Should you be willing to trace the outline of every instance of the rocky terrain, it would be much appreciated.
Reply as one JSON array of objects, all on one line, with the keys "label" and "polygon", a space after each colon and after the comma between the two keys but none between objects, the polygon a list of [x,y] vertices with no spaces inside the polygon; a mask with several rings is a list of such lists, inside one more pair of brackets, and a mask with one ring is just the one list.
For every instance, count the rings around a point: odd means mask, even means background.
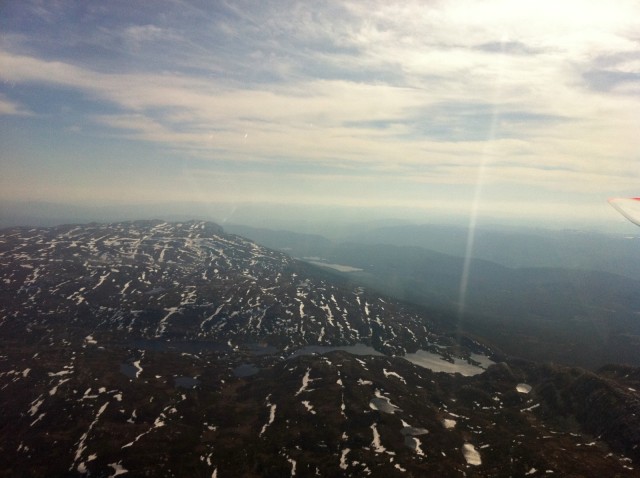
[{"label": "rocky terrain", "polygon": [[495,353],[476,340],[458,336],[444,317],[413,309],[349,283],[339,283],[319,269],[222,231],[218,225],[201,222],[173,223],[138,222],[5,230],[0,233],[0,430],[1,476],[465,476],[638,476],[637,463],[640,458],[640,373],[633,367],[609,366],[595,373],[576,368],[529,362]]}]

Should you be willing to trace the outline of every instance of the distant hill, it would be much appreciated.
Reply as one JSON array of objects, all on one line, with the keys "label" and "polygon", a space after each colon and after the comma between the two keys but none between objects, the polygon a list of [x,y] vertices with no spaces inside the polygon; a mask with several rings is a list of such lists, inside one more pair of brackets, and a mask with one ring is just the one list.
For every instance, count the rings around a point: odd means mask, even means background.
[{"label": "distant hill", "polygon": [[[629,236],[570,230],[487,228],[476,229],[472,251],[472,258],[488,260],[509,267],[548,267],[603,271],[640,280],[640,235]],[[378,228],[349,236],[344,242],[420,247],[464,258],[466,252],[468,231],[464,227],[436,225],[398,225],[400,226]]]},{"label": "distant hill", "polygon": [[[540,266],[509,266],[479,258],[470,260],[464,315],[458,318],[461,281],[464,265],[464,258],[416,246],[402,246],[383,244],[385,236],[372,233],[362,237],[362,242],[330,242],[321,238],[279,231],[275,234],[264,229],[244,228],[245,236],[300,257],[319,257],[329,263],[336,263],[360,269],[345,276],[354,283],[368,286],[402,300],[426,307],[448,310],[453,326],[482,337],[505,352],[535,360],[551,360],[561,363],[597,368],[607,363],[627,363],[640,365],[640,309],[640,280],[603,270],[587,269],[585,265],[592,263],[597,245],[607,244],[607,248],[616,250],[622,260],[626,249],[615,249],[618,242],[634,249],[635,240],[596,235],[549,233],[549,237],[526,235],[526,242],[516,233],[495,233],[503,242],[491,247],[495,254],[501,253],[499,245],[504,245],[503,262],[514,262],[516,257],[521,257],[520,262],[536,262],[535,257],[542,257]],[[436,228],[431,242],[454,249],[466,241],[466,235],[451,236],[452,231],[463,231],[455,228]],[[406,243],[417,242],[407,231],[415,228],[398,227],[393,230],[398,242],[403,236]],[[564,260],[555,260],[553,251],[561,247],[571,249],[572,240],[577,246]],[[490,244],[488,232],[479,242]],[[572,261],[585,267],[571,267],[567,264]],[[420,233],[429,237],[426,226]],[[511,252],[506,243],[520,252]],[[611,261],[609,269],[617,269]],[[632,253],[628,263],[633,264]]]}]

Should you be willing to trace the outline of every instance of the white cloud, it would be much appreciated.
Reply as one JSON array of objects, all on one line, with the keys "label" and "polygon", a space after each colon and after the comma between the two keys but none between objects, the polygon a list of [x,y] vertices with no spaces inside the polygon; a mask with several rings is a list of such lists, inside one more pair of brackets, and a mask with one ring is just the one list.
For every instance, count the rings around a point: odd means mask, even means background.
[{"label": "white cloud", "polygon": [[[617,188],[631,188],[640,178],[636,160],[640,142],[636,131],[640,72],[635,23],[640,14],[636,2],[611,3],[591,1],[548,2],[470,1],[336,2],[324,5],[267,3],[219,3],[216,15],[207,18],[207,12],[188,13],[196,24],[163,17],[133,20],[110,34],[129,45],[131,60],[105,73],[91,58],[70,59],[18,47],[0,50],[0,79],[20,85],[75,91],[110,111],[87,111],[84,118],[105,129],[102,134],[160,144],[184,156],[247,164],[247,169],[259,164],[290,165],[281,172],[295,180],[308,173],[323,185],[357,180],[343,172],[359,171],[360,182],[389,181],[399,184],[474,185],[482,159],[487,183],[496,188],[515,183],[549,192],[588,188],[596,194]],[[0,96],[0,114],[18,114],[25,111],[9,96]],[[596,88],[615,74],[628,76],[610,88]],[[323,175],[310,172],[316,164],[328,169]],[[177,56],[167,60],[165,50]]]},{"label": "white cloud", "polygon": [[32,113],[28,109],[17,103],[6,98],[4,95],[0,94],[0,115],[32,116]]},{"label": "white cloud", "polygon": [[[123,114],[92,117],[100,123],[120,130],[140,139],[200,150],[222,152],[225,157],[251,158],[282,156],[298,161],[335,161],[416,163],[428,164],[446,161],[476,163],[479,152],[487,149],[488,141],[494,158],[508,158],[534,166],[555,166],[574,163],[585,164],[584,158],[591,158],[591,167],[606,175],[613,155],[629,155],[633,150],[636,142],[628,142],[633,126],[619,119],[632,112],[624,99],[590,94],[586,91],[562,85],[557,87],[558,97],[534,106],[526,92],[518,93],[516,86],[503,97],[497,93],[500,106],[496,113],[499,121],[501,111],[510,106],[525,113],[574,115],[581,120],[548,124],[544,122],[527,124],[517,140],[500,140],[488,137],[483,141],[454,142],[412,134],[412,123],[438,101],[476,102],[484,99],[469,94],[461,99],[451,92],[436,91],[334,80],[309,81],[286,85],[279,84],[267,89],[233,89],[215,82],[177,74],[157,75],[112,73],[104,74],[61,62],[50,62],[4,52],[0,57],[0,61],[9,67],[0,74],[9,81],[45,83],[61,87],[80,89],[85,95],[112,102],[124,110]],[[553,95],[549,88],[535,80],[528,84],[529,88],[547,88],[532,97],[537,100]],[[369,127],[375,120],[398,122],[386,128]],[[612,144],[605,135],[611,135],[626,140]],[[599,115],[603,110],[611,113],[605,119]],[[597,157],[603,154],[603,163]]]}]

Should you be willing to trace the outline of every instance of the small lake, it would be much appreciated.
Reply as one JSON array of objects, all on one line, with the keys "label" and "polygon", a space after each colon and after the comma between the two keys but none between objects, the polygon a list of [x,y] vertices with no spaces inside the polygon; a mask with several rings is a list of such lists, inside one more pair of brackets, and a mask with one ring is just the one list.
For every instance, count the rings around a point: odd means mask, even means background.
[{"label": "small lake", "polygon": [[120,372],[122,373],[129,378],[133,379],[137,378],[138,368],[133,365],[129,364],[122,363],[121,365],[120,363]]},{"label": "small lake", "polygon": [[311,355],[316,354],[320,355],[334,351],[344,351],[354,355],[368,355],[381,356],[385,355],[364,344],[355,344],[357,345],[339,346],[332,346],[310,345],[304,347],[292,353],[288,358],[292,358],[304,355]]},{"label": "small lake", "polygon": [[446,360],[440,355],[419,349],[416,353],[406,354],[404,358],[414,364],[431,370],[435,372],[458,373],[464,376],[471,376],[483,373],[488,366],[494,364],[489,358],[483,355],[475,354],[471,354],[471,358],[475,361],[479,362],[481,366],[474,365],[469,363],[465,360],[455,357],[453,358],[453,362]]},{"label": "small lake", "polygon": [[429,433],[428,429],[423,428],[408,426],[406,426],[401,429],[401,433],[406,436],[420,436]]},{"label": "small lake", "polygon": [[227,352],[232,349],[226,344],[214,342],[200,341],[172,341],[153,339],[138,339],[133,341],[133,347],[144,350],[163,351],[184,352],[194,354],[210,351],[219,352]]},{"label": "small lake", "polygon": [[242,364],[232,370],[235,377],[246,377],[251,376],[256,374],[261,370],[252,364],[248,363],[246,364]]},{"label": "small lake", "polygon": [[[435,372],[458,373],[464,376],[473,376],[484,372],[491,365],[495,363],[483,355],[474,353],[469,356],[472,360],[479,363],[479,366],[469,363],[465,360],[455,357],[453,358],[453,362],[446,360],[441,355],[423,350],[419,350],[415,353],[408,353],[403,358],[416,365],[426,368]],[[334,351],[344,351],[354,355],[362,355],[385,356],[371,347],[364,344],[357,344],[346,346],[331,346],[309,345],[302,348],[292,353],[288,358],[292,358],[304,355],[323,354]]]},{"label": "small lake", "polygon": [[326,262],[319,258],[302,258],[306,262],[318,266],[329,268],[341,272],[347,272],[345,273],[354,272],[358,272],[363,271],[363,269],[346,265],[330,263]]},{"label": "small lake", "polygon": [[251,355],[258,356],[267,355],[271,355],[275,354],[279,352],[278,348],[265,344],[251,343],[244,346]]},{"label": "small lake", "polygon": [[390,414],[394,414],[396,411],[401,410],[396,405],[392,404],[388,398],[382,396],[378,396],[371,399],[369,405],[371,409],[380,411],[384,413]]},{"label": "small lake", "polygon": [[174,381],[175,387],[179,388],[183,388],[190,389],[195,388],[201,382],[197,378],[191,377],[182,376],[180,377],[174,377]]}]

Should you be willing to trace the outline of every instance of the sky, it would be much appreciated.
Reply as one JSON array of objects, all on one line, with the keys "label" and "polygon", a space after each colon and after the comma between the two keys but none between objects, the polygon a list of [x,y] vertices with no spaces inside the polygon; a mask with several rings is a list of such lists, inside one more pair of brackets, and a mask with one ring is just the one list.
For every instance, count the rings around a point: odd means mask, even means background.
[{"label": "sky", "polygon": [[625,221],[606,203],[609,197],[640,196],[640,3],[636,1],[362,1],[358,2],[220,1],[109,1],[3,0],[0,11],[0,202],[50,202],[84,207],[141,204],[262,204],[275,215],[293,205],[309,210],[348,208],[427,219],[436,216],[513,219],[534,223],[546,220],[592,223],[604,227]]}]

